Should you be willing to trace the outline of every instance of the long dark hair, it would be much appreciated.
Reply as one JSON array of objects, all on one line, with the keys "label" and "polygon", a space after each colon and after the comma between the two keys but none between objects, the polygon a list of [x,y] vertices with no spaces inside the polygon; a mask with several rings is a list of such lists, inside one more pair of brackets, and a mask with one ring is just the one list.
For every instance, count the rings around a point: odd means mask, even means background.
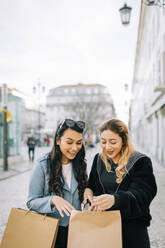
[{"label": "long dark hair", "polygon": [[[58,137],[59,138],[63,136],[64,131],[68,129],[69,128],[78,132],[81,133],[83,132],[79,127],[75,125],[74,127],[69,127],[64,123],[61,128],[61,124],[58,126],[55,134],[53,147],[50,153],[50,162],[49,173],[50,177],[49,184],[49,194],[54,193],[59,196],[63,196],[63,191],[62,191],[64,183],[64,179],[62,175],[62,154],[59,146],[56,141]],[[83,195],[84,191],[87,186],[87,175],[86,171],[87,165],[85,159],[85,148],[83,144],[82,143],[82,147],[75,157],[72,161],[72,167],[74,175],[78,183],[78,186],[79,198],[82,203],[83,200]]]}]

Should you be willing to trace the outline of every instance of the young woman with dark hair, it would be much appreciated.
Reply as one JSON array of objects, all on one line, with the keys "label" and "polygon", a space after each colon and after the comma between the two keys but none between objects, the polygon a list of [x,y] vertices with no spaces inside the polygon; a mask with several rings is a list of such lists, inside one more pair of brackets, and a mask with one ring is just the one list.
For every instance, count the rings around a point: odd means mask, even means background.
[{"label": "young woman with dark hair", "polygon": [[81,210],[81,203],[83,199],[84,190],[87,186],[87,178],[85,156],[85,151],[83,143],[83,132],[85,127],[85,123],[81,121],[76,121],[69,119],[65,119],[58,127],[56,131],[52,151],[40,159],[37,163],[33,171],[30,182],[27,206],[33,210],[60,219],[60,224],[55,248],[67,248],[68,225],[70,213],[74,209]]},{"label": "young woman with dark hair", "polygon": [[151,159],[146,155],[134,150],[130,140],[127,126],[122,121],[115,119],[107,121],[100,125],[99,129],[100,133],[102,152],[95,156],[89,178],[88,188],[85,190],[84,197],[84,204],[87,199],[92,203],[93,210],[98,211],[103,211],[120,210],[122,222],[122,234],[123,248],[150,248],[150,243],[147,228],[150,224],[151,216],[149,207],[151,202],[155,196],[157,191],[157,188],[153,172]]}]

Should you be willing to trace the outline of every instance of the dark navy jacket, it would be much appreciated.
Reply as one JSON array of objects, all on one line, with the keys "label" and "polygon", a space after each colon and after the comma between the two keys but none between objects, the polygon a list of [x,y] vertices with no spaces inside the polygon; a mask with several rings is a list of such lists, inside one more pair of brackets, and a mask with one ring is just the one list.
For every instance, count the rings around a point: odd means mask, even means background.
[{"label": "dark navy jacket", "polygon": [[[117,187],[114,193],[115,199],[115,204],[110,210],[120,210],[122,219],[123,222],[137,223],[144,226],[149,226],[151,218],[149,207],[151,202],[156,195],[157,189],[155,178],[153,174],[152,164],[150,158],[145,155],[138,152],[134,152],[131,156],[126,167],[127,171],[124,176],[122,181]],[[103,166],[105,166],[100,156],[100,154],[96,154],[93,163],[89,178],[88,188],[89,188],[93,191],[94,195],[106,194],[103,184],[102,185],[100,174],[101,176]]]}]

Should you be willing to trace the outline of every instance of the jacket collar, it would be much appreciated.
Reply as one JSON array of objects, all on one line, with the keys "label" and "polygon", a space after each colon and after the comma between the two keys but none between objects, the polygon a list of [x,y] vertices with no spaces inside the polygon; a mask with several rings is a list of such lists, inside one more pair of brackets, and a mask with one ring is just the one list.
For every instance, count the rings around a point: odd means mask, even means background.
[{"label": "jacket collar", "polygon": [[[64,181],[63,189],[64,189],[72,193],[73,194],[77,188],[78,187],[78,183],[76,179],[75,178],[73,171],[73,170],[72,168],[71,179],[71,188],[69,188],[69,187],[65,180]],[[45,159],[47,159],[48,167],[47,165],[48,171],[47,171],[49,174],[50,170],[50,156],[51,155],[47,154],[43,157],[43,161]]]},{"label": "jacket collar", "polygon": [[72,169],[71,178],[71,186],[70,189],[68,185],[65,180],[64,183],[63,189],[64,189],[72,193],[73,194],[77,188],[78,184],[77,179],[76,181],[74,174]]},{"label": "jacket collar", "polygon": [[[136,162],[138,160],[141,158],[147,156],[139,152],[135,151],[136,152],[133,152],[129,159],[129,160],[126,166],[126,170],[128,173]],[[97,170],[99,174],[100,175],[102,171],[103,166],[104,164],[101,158],[101,154],[98,154],[97,163]]]},{"label": "jacket collar", "polygon": [[[129,159],[129,160],[126,166],[126,173],[124,174],[123,179],[118,186],[115,192],[116,194],[117,192],[118,191],[121,184],[125,178],[126,176],[132,168],[133,166],[136,162],[138,160],[141,158],[147,156],[139,152],[135,151],[136,152],[133,152]],[[104,164],[101,158],[101,156],[102,155],[98,154],[97,163],[97,171],[99,175],[98,175],[100,179],[100,175]],[[101,179],[100,182],[102,186],[102,187],[104,191],[104,188],[101,182]]]},{"label": "jacket collar", "polygon": [[127,162],[126,168],[127,172],[129,172],[135,163],[141,158],[147,156],[139,152],[135,151],[136,152],[133,152],[129,159],[128,164]]}]

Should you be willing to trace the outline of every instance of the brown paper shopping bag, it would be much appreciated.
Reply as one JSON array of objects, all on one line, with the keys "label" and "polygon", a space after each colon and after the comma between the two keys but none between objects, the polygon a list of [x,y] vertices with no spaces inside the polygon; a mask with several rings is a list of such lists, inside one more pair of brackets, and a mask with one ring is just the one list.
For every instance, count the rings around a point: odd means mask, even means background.
[{"label": "brown paper shopping bag", "polygon": [[69,225],[68,244],[67,248],[122,248],[122,241],[121,224],[121,220],[120,211],[93,212],[84,212],[76,211],[74,210],[71,215]]},{"label": "brown paper shopping bag", "polygon": [[4,233],[0,247],[1,248],[54,248],[58,229],[58,226],[59,220],[51,217],[46,216],[26,210],[14,208],[12,208],[8,220]]}]

